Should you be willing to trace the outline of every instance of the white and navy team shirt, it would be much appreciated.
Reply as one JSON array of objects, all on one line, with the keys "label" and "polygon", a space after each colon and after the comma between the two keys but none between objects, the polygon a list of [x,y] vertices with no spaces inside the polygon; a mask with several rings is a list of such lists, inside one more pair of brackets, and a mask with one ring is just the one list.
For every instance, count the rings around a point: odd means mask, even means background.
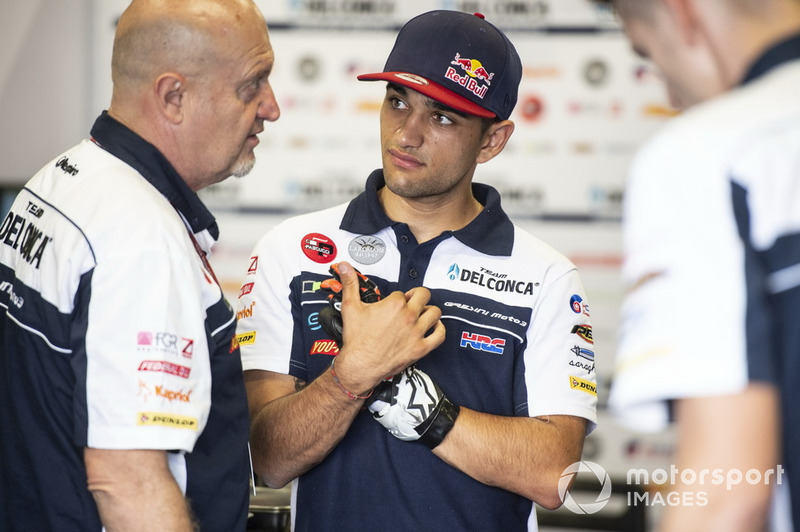
[{"label": "white and navy team shirt", "polygon": [[794,527],[800,531],[800,480],[794,480],[799,466],[794,450],[800,449],[800,411],[794,403],[795,382],[800,372],[800,328],[796,323],[800,310],[800,35],[775,45],[753,64],[742,86],[722,97],[696,107],[670,122],[637,156],[630,173],[624,215],[624,280],[631,290],[623,302],[623,320],[610,405],[621,418],[640,428],[661,429],[669,419],[669,401],[677,398],[738,393],[753,381],[772,382],[781,388],[783,400],[784,466],[797,489],[793,490]]},{"label": "white and navy team shirt", "polygon": [[[445,233],[425,243],[417,243],[407,224],[392,222],[381,210],[376,191],[384,185],[382,171],[370,175],[364,192],[351,203],[284,221],[261,239],[255,249],[240,294],[238,335],[244,370],[265,370],[292,375],[308,383],[324,372],[339,349],[318,323],[318,312],[328,303],[319,283],[330,277],[329,268],[333,262],[348,261],[377,284],[382,294],[424,286],[432,292],[431,304],[440,307],[447,340],[416,365],[430,375],[451,401],[477,411],[502,416],[570,415],[586,418],[591,431],[596,422],[596,378],[589,305],[574,266],[555,250],[513,225],[501,208],[499,194],[489,186],[473,184],[473,191],[485,210],[464,229]],[[537,524],[531,501],[508,491],[484,485],[438,459],[422,443],[399,441],[363,410],[342,440],[323,462],[299,478],[295,485],[293,518],[297,530],[534,530]]]},{"label": "white and navy team shirt", "polygon": [[0,405],[0,530],[102,530],[97,510],[87,486],[82,449],[167,449],[170,468],[204,530],[244,530],[247,513],[249,467],[247,449],[248,419],[239,352],[234,347],[235,317],[200,253],[207,252],[219,233],[213,217],[165,159],[153,146],[104,113],[92,128],[92,140],[87,140],[50,162],[26,184],[0,226]]}]

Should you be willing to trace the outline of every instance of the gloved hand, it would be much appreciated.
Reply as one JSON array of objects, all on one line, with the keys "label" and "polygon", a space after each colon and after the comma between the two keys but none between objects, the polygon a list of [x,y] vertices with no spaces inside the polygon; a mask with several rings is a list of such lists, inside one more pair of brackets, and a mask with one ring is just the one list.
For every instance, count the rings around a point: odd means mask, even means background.
[{"label": "gloved hand", "polygon": [[[322,327],[336,342],[338,346],[342,347],[343,335],[343,323],[341,314],[342,286],[337,262],[328,269],[333,276],[331,279],[327,279],[320,284],[321,288],[329,292],[328,299],[330,305],[323,308],[319,314],[319,322]],[[366,303],[373,303],[379,301],[381,297],[380,291],[374,282],[354,268],[359,280],[359,287],[361,300]]]},{"label": "gloved hand", "polygon": [[389,380],[382,381],[375,389],[367,404],[369,410],[377,421],[396,437],[405,441],[413,441],[418,439],[432,449],[438,445],[452,428],[461,408],[447,399],[441,390],[427,374],[412,365]]}]

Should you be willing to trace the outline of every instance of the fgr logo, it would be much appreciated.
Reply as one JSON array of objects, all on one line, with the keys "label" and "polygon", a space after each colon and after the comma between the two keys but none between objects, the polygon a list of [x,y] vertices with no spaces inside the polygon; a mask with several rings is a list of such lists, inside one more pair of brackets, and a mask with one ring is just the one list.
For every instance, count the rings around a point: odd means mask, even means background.
[{"label": "fgr logo", "polygon": [[[574,513],[579,514],[593,514],[601,510],[607,504],[611,494],[612,485],[609,476],[601,466],[593,462],[587,461],[581,461],[572,464],[564,470],[559,481],[558,490],[560,499],[567,508]],[[589,471],[593,473],[601,484],[601,490],[595,502],[579,504],[572,497],[568,490],[569,485],[577,473]]]}]

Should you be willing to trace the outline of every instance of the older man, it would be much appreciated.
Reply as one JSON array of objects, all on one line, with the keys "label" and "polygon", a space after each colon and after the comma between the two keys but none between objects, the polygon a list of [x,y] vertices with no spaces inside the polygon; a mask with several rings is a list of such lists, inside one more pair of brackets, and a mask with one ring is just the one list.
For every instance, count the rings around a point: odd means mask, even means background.
[{"label": "older man", "polygon": [[223,296],[206,256],[219,233],[215,220],[194,192],[234,174],[243,176],[252,168],[257,137],[266,121],[277,120],[280,111],[267,81],[274,61],[265,20],[251,0],[134,0],[119,20],[111,70],[114,84],[111,107],[96,120],[89,138],[51,161],[27,183],[0,227],[0,380],[0,530],[193,530],[244,530],[248,503],[247,407],[238,349],[233,348],[235,315]]}]

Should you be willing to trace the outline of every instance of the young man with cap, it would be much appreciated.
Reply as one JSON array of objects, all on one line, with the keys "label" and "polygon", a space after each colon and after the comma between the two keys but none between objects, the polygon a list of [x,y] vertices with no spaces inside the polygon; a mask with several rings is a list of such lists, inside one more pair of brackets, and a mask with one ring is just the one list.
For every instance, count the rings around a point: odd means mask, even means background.
[{"label": "young man with cap", "polygon": [[[662,531],[764,530],[774,494],[784,495],[788,476],[795,530],[800,530],[800,460],[800,412],[796,403],[797,378],[800,373],[800,329],[796,325],[800,296],[800,1],[788,0],[609,0],[617,10],[634,50],[653,61],[663,75],[675,103],[688,109],[644,145],[633,163],[627,184],[623,228],[625,259],[622,276],[629,290],[624,301],[619,349],[609,402],[613,411],[632,426],[656,430],[675,420],[678,433],[676,467],[682,472],[671,491],[683,493],[685,503],[665,508]],[[719,472],[734,483],[702,480],[702,472]],[[702,491],[705,504],[691,502]]]},{"label": "young man with cap", "polygon": [[[366,191],[348,204],[287,220],[260,239],[241,292],[240,307],[252,309],[238,327],[251,414],[254,461],[259,476],[274,488],[295,479],[293,513],[296,530],[533,530],[537,525],[531,500],[550,508],[560,506],[559,479],[564,469],[580,459],[584,437],[595,425],[596,390],[588,303],[574,266],[565,257],[513,224],[502,210],[498,193],[489,186],[471,183],[477,165],[501,153],[515,126],[508,119],[515,105],[522,67],[516,50],[504,34],[478,15],[435,10],[412,19],[401,30],[383,72],[363,75],[358,79],[388,81],[380,118],[383,167],[368,176]],[[343,339],[340,349],[323,326],[330,265],[337,263],[341,279]],[[375,283],[385,298],[373,303],[361,302],[355,266]],[[256,266],[259,257],[270,257],[270,267]]]}]

